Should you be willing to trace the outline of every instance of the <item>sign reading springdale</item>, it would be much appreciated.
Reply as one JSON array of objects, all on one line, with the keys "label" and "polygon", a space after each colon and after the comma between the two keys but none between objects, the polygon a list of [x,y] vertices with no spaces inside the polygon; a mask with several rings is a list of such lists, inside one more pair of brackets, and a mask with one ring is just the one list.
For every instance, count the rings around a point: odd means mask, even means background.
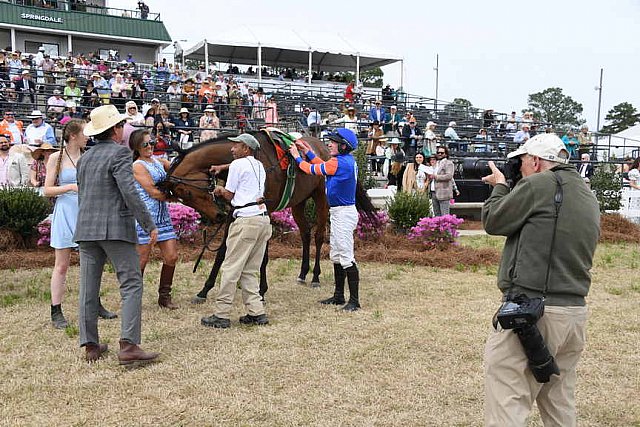
[{"label": "sign reading springdale", "polygon": [[41,15],[28,13],[21,13],[20,16],[23,19],[41,21],[45,22],[58,23],[62,23],[64,22],[63,18],[59,17],[53,17],[45,15]]}]

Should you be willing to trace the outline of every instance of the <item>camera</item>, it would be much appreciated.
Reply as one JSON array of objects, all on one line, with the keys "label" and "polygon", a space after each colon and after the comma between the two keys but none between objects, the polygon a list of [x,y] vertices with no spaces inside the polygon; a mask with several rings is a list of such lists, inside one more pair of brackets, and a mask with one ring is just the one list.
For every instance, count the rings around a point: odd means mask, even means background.
[{"label": "camera", "polygon": [[498,322],[503,329],[511,329],[516,333],[528,360],[528,366],[537,382],[542,383],[548,383],[552,374],[559,375],[559,369],[553,357],[550,353],[536,324],[544,313],[544,298],[530,298],[523,294],[514,296],[508,295],[496,314],[496,319],[493,324],[495,328]]},{"label": "camera", "polygon": [[522,163],[520,156],[509,159],[503,166],[502,169],[509,188],[513,189],[522,177],[521,169]]}]

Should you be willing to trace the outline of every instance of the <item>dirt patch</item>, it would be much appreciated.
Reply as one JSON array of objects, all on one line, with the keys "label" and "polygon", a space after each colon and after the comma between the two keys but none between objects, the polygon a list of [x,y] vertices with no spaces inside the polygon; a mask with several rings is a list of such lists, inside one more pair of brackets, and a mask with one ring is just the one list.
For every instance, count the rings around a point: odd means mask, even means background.
[{"label": "dirt patch", "polygon": [[[405,236],[389,232],[380,238],[372,241],[355,240],[357,261],[402,264],[408,264],[446,268],[458,268],[462,266],[498,264],[500,257],[499,252],[493,249],[477,249],[459,246],[452,246],[444,250],[426,250],[419,244],[407,240]],[[34,249],[19,249],[7,250],[0,260],[0,269],[25,269],[53,267],[55,259],[54,251],[47,247],[41,247]],[[301,241],[298,233],[286,233],[288,234],[274,236],[269,244],[269,255],[271,259],[281,258],[294,259],[301,258]],[[193,243],[179,243],[179,251],[181,262],[195,261],[202,250],[202,241],[200,237]],[[322,259],[329,259],[329,243],[323,244]],[[74,251],[71,258],[71,265],[79,265],[79,260],[78,252]],[[215,259],[215,252],[205,251],[204,259]],[[152,255],[154,259],[161,260],[159,249],[156,247]],[[209,245],[213,250],[219,246],[218,237]],[[315,252],[315,247],[312,240],[312,257]]]},{"label": "dirt patch", "polygon": [[623,242],[628,243],[636,243],[640,242],[640,226],[630,221],[624,217],[618,214],[605,214],[601,216],[601,230],[600,241],[610,243],[619,243]]}]

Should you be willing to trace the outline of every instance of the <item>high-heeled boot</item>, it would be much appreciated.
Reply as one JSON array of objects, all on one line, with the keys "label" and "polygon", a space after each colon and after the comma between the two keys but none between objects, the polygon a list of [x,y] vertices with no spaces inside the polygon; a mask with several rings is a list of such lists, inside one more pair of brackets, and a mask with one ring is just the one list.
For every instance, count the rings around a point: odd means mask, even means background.
[{"label": "high-heeled boot", "polygon": [[180,307],[173,303],[171,297],[171,291],[175,267],[163,264],[160,277],[158,293],[159,293],[158,303],[160,307],[166,308],[172,310],[178,309]]}]

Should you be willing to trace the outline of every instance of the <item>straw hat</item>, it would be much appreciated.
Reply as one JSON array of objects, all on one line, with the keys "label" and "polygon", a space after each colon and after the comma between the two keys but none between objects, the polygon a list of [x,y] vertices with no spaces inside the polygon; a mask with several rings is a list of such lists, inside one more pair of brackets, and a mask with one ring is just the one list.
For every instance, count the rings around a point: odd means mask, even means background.
[{"label": "straw hat", "polygon": [[29,116],[28,117],[28,118],[33,119],[40,118],[44,118],[44,117],[43,113],[39,110],[33,110]]},{"label": "straw hat", "polygon": [[388,144],[397,144],[397,145],[401,144],[401,141],[399,139],[394,137],[395,138],[392,138],[389,142],[388,140]]},{"label": "straw hat", "polygon": [[127,116],[126,114],[120,114],[117,108],[112,104],[105,105],[95,108],[90,114],[91,121],[85,126],[83,132],[85,136],[92,136],[97,135],[113,127],[117,124],[125,120]]},{"label": "straw hat", "polygon": [[39,146],[30,146],[28,147],[31,152],[32,158],[37,160],[41,158],[44,154],[44,152],[49,152],[51,153],[57,151],[58,149],[59,148],[55,147],[48,143],[44,143]]},{"label": "straw hat", "polygon": [[184,107],[180,109],[179,114],[184,114],[182,113],[190,114],[188,109]]},{"label": "straw hat", "polygon": [[213,106],[211,105],[207,105],[204,111],[205,112],[215,112],[215,110]]}]

